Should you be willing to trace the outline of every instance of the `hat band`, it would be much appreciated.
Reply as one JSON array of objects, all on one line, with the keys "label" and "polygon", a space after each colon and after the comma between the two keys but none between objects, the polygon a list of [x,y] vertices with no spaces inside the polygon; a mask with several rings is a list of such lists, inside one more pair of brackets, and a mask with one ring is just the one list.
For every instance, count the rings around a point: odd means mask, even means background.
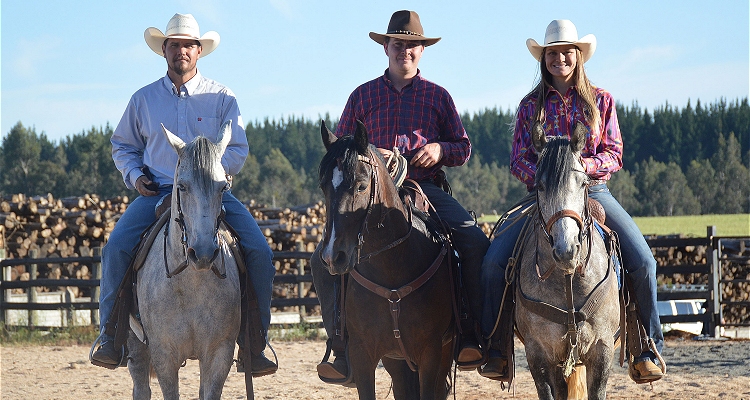
[{"label": "hat band", "polygon": [[401,34],[417,36],[424,37],[424,35],[412,31],[404,30],[397,30],[393,31],[388,31],[387,35],[388,34]]},{"label": "hat band", "polygon": [[556,41],[547,43],[547,45],[551,45],[560,43],[563,44],[575,44],[576,42],[569,41],[563,40],[559,40],[561,41]]}]

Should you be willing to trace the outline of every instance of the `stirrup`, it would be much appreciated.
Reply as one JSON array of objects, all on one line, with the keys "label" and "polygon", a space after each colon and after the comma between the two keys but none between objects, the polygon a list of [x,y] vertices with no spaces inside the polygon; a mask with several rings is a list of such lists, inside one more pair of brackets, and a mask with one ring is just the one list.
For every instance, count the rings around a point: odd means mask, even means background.
[{"label": "stirrup", "polygon": [[114,370],[121,366],[127,366],[127,354],[125,346],[122,346],[119,361],[117,364],[104,363],[94,359],[93,355],[98,344],[102,343],[101,338],[100,334],[92,345],[90,349],[89,358],[90,363],[93,365],[109,369]]},{"label": "stirrup", "polygon": [[[352,388],[356,388],[356,385],[354,381],[353,376],[351,365],[349,361],[348,345],[344,355],[347,365],[347,376],[342,379],[332,379],[324,377],[318,374],[320,380],[326,383],[333,384],[341,385],[345,387]],[[322,361],[318,365],[325,363],[334,364],[329,362],[330,357],[332,348],[332,340],[329,338],[326,342],[326,351]]]}]

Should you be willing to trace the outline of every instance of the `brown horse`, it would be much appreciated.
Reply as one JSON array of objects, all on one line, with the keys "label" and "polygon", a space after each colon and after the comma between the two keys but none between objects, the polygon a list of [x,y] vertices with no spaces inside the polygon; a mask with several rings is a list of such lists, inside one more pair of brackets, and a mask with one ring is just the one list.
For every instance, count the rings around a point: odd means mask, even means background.
[{"label": "brown horse", "polygon": [[369,143],[364,125],[360,122],[354,135],[337,139],[322,123],[321,135],[327,151],[319,166],[320,184],[326,200],[326,230],[321,246],[321,258],[332,275],[348,274],[343,311],[349,337],[348,358],[360,399],[375,399],[375,371],[380,359],[393,380],[394,398],[445,399],[448,393],[447,377],[451,369],[454,327],[449,247],[427,228],[428,220],[419,212],[404,204],[385,166],[383,155]]}]

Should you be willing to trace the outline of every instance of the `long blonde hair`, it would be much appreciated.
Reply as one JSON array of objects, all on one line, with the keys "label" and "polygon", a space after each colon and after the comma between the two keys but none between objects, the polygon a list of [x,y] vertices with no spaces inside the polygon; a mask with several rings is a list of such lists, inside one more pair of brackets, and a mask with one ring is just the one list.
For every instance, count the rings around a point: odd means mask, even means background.
[{"label": "long blonde hair", "polygon": [[[591,84],[585,73],[582,52],[576,47],[576,59],[577,61],[574,73],[575,88],[583,103],[582,107],[585,118],[592,130],[598,131],[601,121],[601,117],[596,103],[595,86]],[[552,85],[552,74],[546,69],[545,59],[546,49],[545,47],[540,58],[540,79],[536,86],[524,98],[537,98],[533,119],[530,125],[537,121],[543,122],[545,104],[548,90]]]}]

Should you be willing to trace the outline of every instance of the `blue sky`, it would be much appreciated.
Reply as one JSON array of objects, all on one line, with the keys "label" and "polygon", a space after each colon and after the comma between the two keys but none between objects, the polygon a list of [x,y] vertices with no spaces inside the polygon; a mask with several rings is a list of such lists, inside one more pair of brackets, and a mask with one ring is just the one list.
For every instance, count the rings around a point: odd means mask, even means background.
[{"label": "blue sky", "polygon": [[320,0],[168,1],[74,1],[2,0],[1,7],[1,135],[5,136],[18,121],[55,141],[107,123],[116,126],[132,93],[166,74],[166,62],[146,47],[142,32],[152,26],[164,31],[168,21],[177,12],[194,14],[203,32],[215,30],[222,36],[218,50],[198,62],[199,71],[231,88],[236,93],[245,122],[294,116],[315,119],[327,112],[336,120],[353,88],[383,73],[388,61],[381,47],[368,37],[368,31],[383,33],[394,10],[411,9],[419,12],[427,36],[442,36],[442,41],[426,49],[419,67],[424,77],[449,89],[460,112],[474,112],[489,108],[513,109],[537,79],[537,64],[526,49],[525,40],[530,37],[542,43],[547,24],[554,19],[570,19],[577,25],[580,37],[591,32],[599,39],[596,54],[585,66],[592,82],[610,91],[621,105],[637,104],[650,110],[668,103],[681,108],[699,98],[704,104],[747,97],[749,90],[749,13],[747,0],[533,1],[386,1],[372,2]]}]

